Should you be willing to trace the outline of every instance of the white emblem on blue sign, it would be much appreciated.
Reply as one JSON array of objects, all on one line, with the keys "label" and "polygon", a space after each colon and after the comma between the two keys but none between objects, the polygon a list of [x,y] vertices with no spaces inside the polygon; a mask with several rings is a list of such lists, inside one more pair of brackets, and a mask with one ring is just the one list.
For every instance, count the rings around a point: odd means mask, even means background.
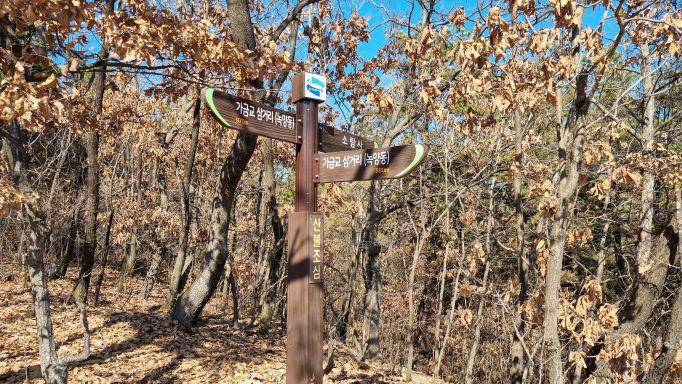
[{"label": "white emblem on blue sign", "polygon": [[304,97],[321,101],[326,101],[326,77],[309,73],[305,73],[304,90]]}]

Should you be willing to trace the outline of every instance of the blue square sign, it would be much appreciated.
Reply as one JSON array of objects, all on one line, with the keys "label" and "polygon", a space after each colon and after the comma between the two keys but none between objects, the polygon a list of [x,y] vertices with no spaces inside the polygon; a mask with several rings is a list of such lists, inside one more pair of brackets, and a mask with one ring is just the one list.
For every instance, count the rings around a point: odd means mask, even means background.
[{"label": "blue square sign", "polygon": [[326,101],[326,77],[319,75],[309,73],[305,72],[304,89],[304,97],[307,98],[322,101]]}]

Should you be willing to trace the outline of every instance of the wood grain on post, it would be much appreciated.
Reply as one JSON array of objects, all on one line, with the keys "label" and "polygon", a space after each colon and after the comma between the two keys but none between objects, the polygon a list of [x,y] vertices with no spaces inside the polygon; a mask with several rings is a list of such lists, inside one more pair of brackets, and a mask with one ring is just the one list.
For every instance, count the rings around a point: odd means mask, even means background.
[{"label": "wood grain on post", "polygon": [[[323,376],[323,339],[323,288],[322,281],[310,283],[313,263],[312,254],[311,217],[321,217],[317,211],[317,194],[313,166],[318,147],[318,101],[305,98],[294,98],[296,105],[297,129],[302,140],[297,149],[295,171],[295,212],[290,213],[290,227],[288,235],[288,269],[287,336],[287,384],[307,383],[322,384]],[[303,76],[295,76],[293,87],[301,87],[296,81],[303,81]]]},{"label": "wood grain on post", "polygon": [[288,268],[287,310],[286,383],[307,383],[308,372],[312,371],[311,362],[308,356],[308,334],[310,330],[308,318],[308,305],[310,301],[308,295],[308,274],[309,262],[306,252],[308,240],[308,212],[290,212],[288,216],[288,237],[287,242]]}]

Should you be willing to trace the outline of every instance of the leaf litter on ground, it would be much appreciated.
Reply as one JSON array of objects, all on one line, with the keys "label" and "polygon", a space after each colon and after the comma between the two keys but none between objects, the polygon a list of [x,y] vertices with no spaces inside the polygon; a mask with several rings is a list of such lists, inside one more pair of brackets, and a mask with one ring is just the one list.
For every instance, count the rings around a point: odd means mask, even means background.
[{"label": "leaf litter on ground", "polygon": [[[144,281],[139,276],[128,279],[128,293],[119,292],[116,286],[117,271],[107,270],[99,307],[88,306],[88,315],[91,332],[91,356],[85,362],[69,367],[69,382],[74,383],[272,383],[286,383],[286,337],[274,331],[269,335],[262,335],[249,329],[245,323],[234,326],[221,306],[220,298],[213,298],[206,307],[202,319],[188,332],[171,319],[165,309],[165,285],[157,284],[147,301],[137,294]],[[29,285],[16,280],[0,282],[0,383],[43,383],[40,373],[35,317]],[[79,353],[83,348],[81,324],[77,307],[66,303],[75,276],[49,281],[55,341],[60,355]],[[334,343],[334,366],[324,381],[330,383],[387,383],[404,382],[390,366],[358,361],[351,350],[340,343]]]}]

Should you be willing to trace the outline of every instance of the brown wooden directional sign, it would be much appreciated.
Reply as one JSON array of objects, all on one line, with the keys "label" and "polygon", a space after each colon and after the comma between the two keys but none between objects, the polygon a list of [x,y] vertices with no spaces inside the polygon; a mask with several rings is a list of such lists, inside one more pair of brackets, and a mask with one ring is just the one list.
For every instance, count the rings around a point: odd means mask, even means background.
[{"label": "brown wooden directional sign", "polygon": [[209,107],[214,117],[221,123],[226,126],[240,131],[297,144],[301,142],[297,132],[295,114],[277,109],[245,99],[207,88],[202,91],[203,100]]},{"label": "brown wooden directional sign", "polygon": [[296,144],[295,181],[295,210],[289,214],[289,222],[287,256],[288,264],[287,291],[287,359],[286,384],[312,383],[322,384],[324,373],[322,368],[324,278],[324,215],[317,211],[317,183],[341,181],[360,181],[403,177],[413,171],[427,156],[429,147],[419,144],[375,149],[372,141],[318,122],[318,104],[326,100],[326,77],[319,75],[299,72],[292,80],[292,99],[296,104],[296,114],[278,109],[208,88],[202,91],[203,100],[218,121],[229,128]]},{"label": "brown wooden directional sign", "polygon": [[375,147],[374,142],[360,136],[336,129],[329,125],[320,123],[318,132],[319,144],[318,150],[321,152],[329,152],[344,151],[356,149],[369,149]]},{"label": "brown wooden directional sign", "polygon": [[[203,101],[208,106],[216,120],[229,128],[296,144],[301,144],[301,138],[297,131],[295,113],[285,111],[215,90],[211,88],[207,88],[202,91]],[[323,152],[330,152],[357,149],[365,149],[374,147],[374,143],[370,140],[344,131],[338,130],[326,124],[319,124],[318,132],[319,146],[318,151]]]},{"label": "brown wooden directional sign", "polygon": [[403,177],[412,172],[426,157],[428,153],[428,147],[420,144],[408,145],[362,150],[334,152],[317,155],[315,165],[315,182],[320,183],[329,182],[375,180]]}]

